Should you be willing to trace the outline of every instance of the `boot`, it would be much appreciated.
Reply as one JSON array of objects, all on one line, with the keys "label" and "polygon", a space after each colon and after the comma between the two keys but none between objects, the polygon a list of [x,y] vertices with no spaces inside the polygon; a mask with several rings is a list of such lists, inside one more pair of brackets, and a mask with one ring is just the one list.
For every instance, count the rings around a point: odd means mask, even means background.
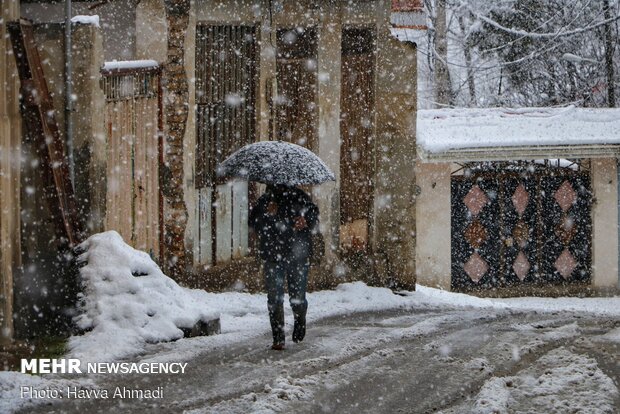
[{"label": "boot", "polygon": [[271,328],[272,328],[273,342],[272,349],[277,350],[283,350],[285,342],[284,323],[284,309],[283,304],[277,304],[272,307],[269,307],[269,313]]},{"label": "boot", "polygon": [[295,320],[292,338],[295,343],[299,343],[304,339],[306,331],[306,321],[307,303],[302,305],[296,305],[292,306]]}]

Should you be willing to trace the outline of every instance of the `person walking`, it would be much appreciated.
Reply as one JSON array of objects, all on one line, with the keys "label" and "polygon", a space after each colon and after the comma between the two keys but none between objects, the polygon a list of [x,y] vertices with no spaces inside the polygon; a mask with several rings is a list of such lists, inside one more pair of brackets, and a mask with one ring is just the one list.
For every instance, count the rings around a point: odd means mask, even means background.
[{"label": "person walking", "polygon": [[249,215],[249,225],[257,234],[260,257],[264,262],[264,275],[268,301],[268,309],[273,338],[272,350],[283,350],[285,346],[284,317],[284,284],[286,278],[290,303],[294,316],[293,342],[299,343],[304,339],[306,331],[306,316],[308,304],[306,298],[306,294],[310,257],[312,253],[312,233],[318,230],[319,209],[306,193],[298,188],[282,185],[267,185],[266,191],[259,199]]}]

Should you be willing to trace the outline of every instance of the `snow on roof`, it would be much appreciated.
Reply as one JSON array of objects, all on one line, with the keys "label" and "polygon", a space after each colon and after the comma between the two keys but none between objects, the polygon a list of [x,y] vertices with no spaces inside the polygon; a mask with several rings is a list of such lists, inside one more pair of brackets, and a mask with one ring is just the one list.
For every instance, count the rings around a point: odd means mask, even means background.
[{"label": "snow on roof", "polygon": [[78,16],[74,16],[71,20],[72,23],[87,24],[93,25],[97,27],[100,27],[100,20],[98,15],[76,15]]},{"label": "snow on roof", "polygon": [[102,69],[103,71],[107,71],[127,69],[157,68],[159,64],[154,60],[131,60],[127,61],[113,61],[105,62]]},{"label": "snow on roof", "polygon": [[604,147],[617,152],[620,148],[620,109],[576,108],[571,106],[563,108],[475,108],[419,110],[417,116],[417,143],[422,153],[430,158],[439,154],[472,152],[472,150],[487,151],[500,149],[508,158],[511,153],[525,148],[532,149],[546,148],[551,153],[563,147],[567,151],[554,157],[550,154],[541,158],[570,158],[571,152],[567,147],[598,148]]}]

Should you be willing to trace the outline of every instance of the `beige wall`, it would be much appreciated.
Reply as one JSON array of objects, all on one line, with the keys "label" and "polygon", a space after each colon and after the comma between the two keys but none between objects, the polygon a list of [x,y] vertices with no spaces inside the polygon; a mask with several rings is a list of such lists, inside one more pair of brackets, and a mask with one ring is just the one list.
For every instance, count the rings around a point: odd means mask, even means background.
[{"label": "beige wall", "polygon": [[592,160],[591,169],[592,188],[595,201],[592,212],[593,222],[592,252],[593,266],[593,286],[600,288],[611,288],[618,287],[618,201],[617,162],[614,158]]},{"label": "beige wall", "polygon": [[[96,2],[90,1],[72,1],[72,15],[96,15],[100,17],[101,28],[104,35],[103,46],[106,61],[117,60],[130,60],[135,58],[135,52],[136,36],[134,22],[135,18],[136,4],[146,0],[125,0],[119,1]],[[32,1],[21,3],[21,16],[30,20],[34,23],[55,23],[64,22],[65,16],[65,1]],[[97,4],[97,8],[89,9],[93,4]]]},{"label": "beige wall", "polygon": [[136,7],[136,59],[148,59],[155,60],[161,64],[165,62],[167,57],[167,46],[166,42],[167,30],[167,24],[163,0],[141,0]]},{"label": "beige wall", "polygon": [[6,22],[19,18],[19,1],[2,2],[0,17],[3,22],[0,26],[0,178],[0,343],[10,342],[14,336],[13,319],[13,275],[21,263],[20,250],[20,196],[19,183],[20,179],[21,123],[18,107],[18,91],[19,85],[13,55],[8,53],[11,49],[11,44],[6,34]]},{"label": "beige wall", "polygon": [[451,163],[423,163],[419,162],[416,167],[416,178],[419,189],[417,200],[416,217],[417,239],[423,241],[416,246],[416,270],[418,283],[427,286],[450,290],[451,281]]},{"label": "beige wall", "polygon": [[73,90],[78,99],[74,103],[73,121],[74,127],[75,188],[78,207],[88,218],[85,224],[87,232],[91,234],[104,231],[104,224],[106,200],[106,185],[107,141],[104,118],[105,108],[105,97],[100,85],[101,76],[100,69],[103,64],[103,41],[100,28],[93,25],[74,24],[72,41],[73,47]]}]

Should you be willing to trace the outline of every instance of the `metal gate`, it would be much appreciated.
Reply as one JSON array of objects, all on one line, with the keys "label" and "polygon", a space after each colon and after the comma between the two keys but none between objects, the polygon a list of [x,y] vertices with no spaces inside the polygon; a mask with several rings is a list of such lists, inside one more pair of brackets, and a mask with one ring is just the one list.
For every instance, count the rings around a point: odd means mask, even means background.
[{"label": "metal gate", "polygon": [[452,237],[452,288],[456,290],[513,286],[528,284],[551,284],[589,281],[591,274],[591,240],[592,234],[591,211],[592,197],[589,174],[576,164],[566,167],[532,164],[505,164],[498,165],[481,165],[466,167],[464,175],[453,175],[451,182],[452,210],[451,219]]},{"label": "metal gate", "polygon": [[147,251],[155,258],[159,258],[161,227],[161,197],[159,183],[159,165],[161,161],[160,110],[160,81],[159,68],[145,68],[113,70],[103,72],[102,85],[106,99],[105,122],[107,133],[107,172],[106,213],[105,226],[107,230],[116,230],[127,243],[140,250]]}]

